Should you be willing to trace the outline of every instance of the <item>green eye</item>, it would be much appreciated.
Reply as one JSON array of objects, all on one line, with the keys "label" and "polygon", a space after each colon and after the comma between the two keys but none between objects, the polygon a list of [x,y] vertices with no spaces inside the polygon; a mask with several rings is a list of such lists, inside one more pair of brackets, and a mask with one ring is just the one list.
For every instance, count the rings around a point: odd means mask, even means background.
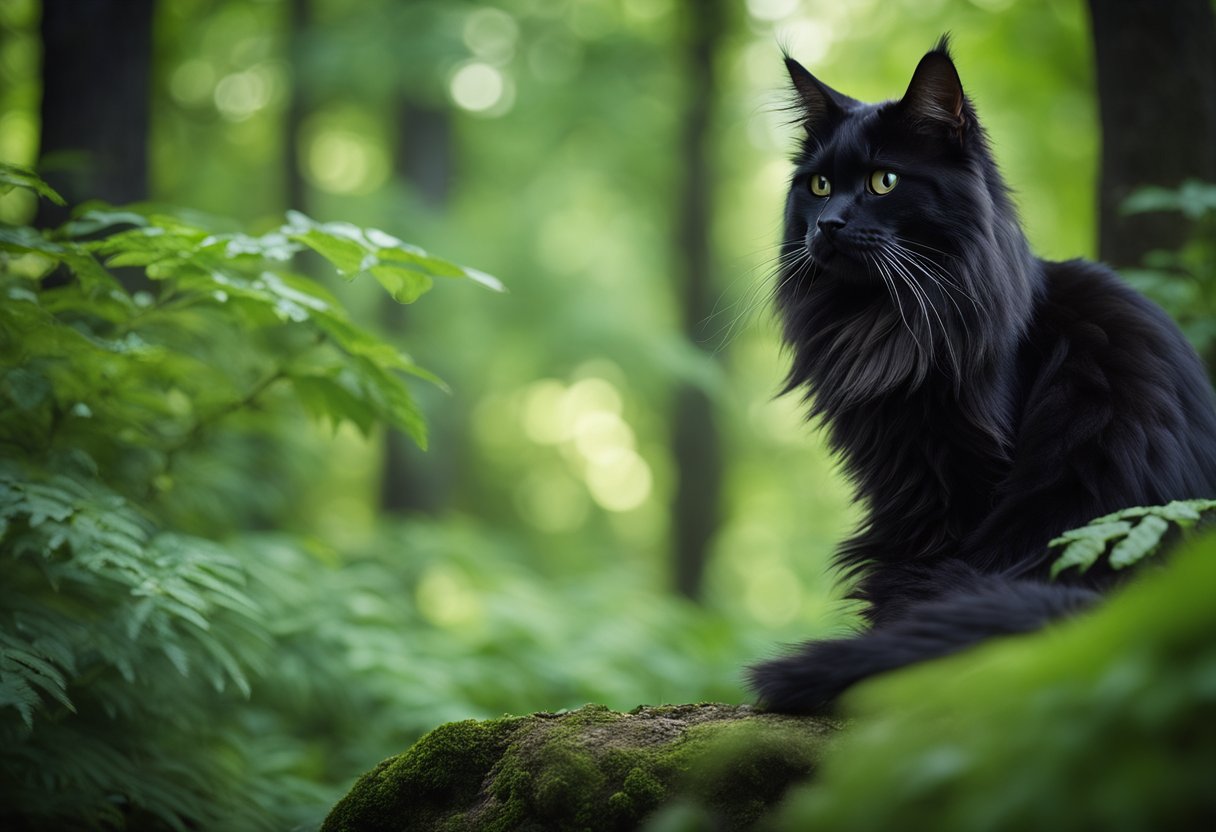
[{"label": "green eye", "polygon": [[869,180],[869,185],[871,192],[877,195],[884,195],[890,193],[895,187],[899,180],[899,176],[892,171],[886,170],[879,170],[872,173]]},{"label": "green eye", "polygon": [[828,179],[824,175],[816,173],[811,175],[810,180],[810,190],[815,196],[822,197],[826,197],[830,195],[831,191],[831,185]]}]

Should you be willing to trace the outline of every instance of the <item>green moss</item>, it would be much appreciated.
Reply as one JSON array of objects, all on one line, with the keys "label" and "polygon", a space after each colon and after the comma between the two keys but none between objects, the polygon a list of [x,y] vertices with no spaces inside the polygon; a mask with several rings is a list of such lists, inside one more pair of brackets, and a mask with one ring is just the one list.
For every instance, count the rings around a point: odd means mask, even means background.
[{"label": "green moss", "polygon": [[[427,734],[406,753],[386,760],[359,780],[345,798],[334,807],[322,828],[326,832],[362,832],[366,830],[439,829],[441,822],[469,808],[478,797],[486,772],[501,756],[509,738],[525,721],[521,719],[503,719],[484,722],[468,721],[446,724]],[[417,819],[411,824],[402,823],[406,815]]]},{"label": "green moss", "polygon": [[[638,829],[659,808],[681,794],[705,800],[730,829],[742,829],[812,766],[815,750],[832,726],[760,713],[745,707],[702,704],[643,708],[625,715],[594,704],[567,714],[539,714],[511,720],[457,723],[436,729],[407,752],[366,775],[332,813],[325,830],[381,830],[394,829],[496,832],[544,830],[615,832]],[[711,763],[705,755],[723,758]]]},{"label": "green moss", "polygon": [[685,791],[726,821],[727,828],[743,829],[754,823],[782,798],[789,784],[806,779],[816,766],[819,748],[818,736],[807,731],[817,723],[787,718],[781,721],[742,723],[722,726],[714,730],[700,729],[689,741],[705,743],[698,751]]},{"label": "green moss", "polygon": [[666,787],[647,767],[636,766],[630,770],[623,783],[624,791],[635,803],[648,807],[654,807],[666,793]]}]

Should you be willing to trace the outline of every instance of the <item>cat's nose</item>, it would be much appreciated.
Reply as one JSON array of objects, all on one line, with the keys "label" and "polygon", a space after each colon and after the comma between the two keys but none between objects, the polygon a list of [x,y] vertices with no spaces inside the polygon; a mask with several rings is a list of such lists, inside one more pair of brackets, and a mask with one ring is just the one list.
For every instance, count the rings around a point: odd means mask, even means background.
[{"label": "cat's nose", "polygon": [[837,217],[830,217],[828,218],[821,218],[817,220],[817,226],[822,234],[829,239],[833,239],[835,235],[847,222]]}]

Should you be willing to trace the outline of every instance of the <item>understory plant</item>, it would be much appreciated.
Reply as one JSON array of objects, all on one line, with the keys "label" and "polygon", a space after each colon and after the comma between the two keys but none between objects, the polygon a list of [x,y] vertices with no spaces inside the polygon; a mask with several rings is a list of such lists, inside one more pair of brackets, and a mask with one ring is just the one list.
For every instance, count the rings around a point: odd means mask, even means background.
[{"label": "understory plant", "polygon": [[[292,577],[307,583],[326,569],[301,540],[289,540],[278,554],[248,531],[274,524],[310,456],[299,436],[303,414],[335,425],[349,422],[365,433],[387,424],[425,446],[426,429],[405,377],[439,382],[406,354],[353,322],[334,295],[296,267],[309,257],[347,279],[375,279],[399,302],[413,302],[441,278],[471,280],[499,289],[494,278],[449,262],[374,229],[318,222],[293,211],[281,226],[261,235],[215,230],[199,219],[157,210],[84,205],[59,229],[0,225],[0,685],[0,825],[37,828],[283,829],[311,818],[330,795],[320,788],[328,764],[293,738],[285,696],[315,694],[325,676],[304,667],[326,644],[309,618],[318,645],[291,641],[305,612],[290,607]],[[59,197],[29,169],[2,165],[0,188],[23,187],[58,202]],[[289,684],[293,671],[321,681],[311,687]]]}]

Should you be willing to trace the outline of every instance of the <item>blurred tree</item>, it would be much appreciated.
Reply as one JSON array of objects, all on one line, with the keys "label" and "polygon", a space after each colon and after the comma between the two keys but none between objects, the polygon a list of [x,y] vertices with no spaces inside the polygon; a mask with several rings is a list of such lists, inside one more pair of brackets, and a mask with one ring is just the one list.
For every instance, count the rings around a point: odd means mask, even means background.
[{"label": "blurred tree", "polygon": [[[687,101],[680,146],[683,176],[677,198],[673,261],[681,276],[683,322],[686,336],[698,342],[705,322],[711,315],[712,255],[710,232],[713,213],[713,184],[717,179],[710,162],[713,119],[718,92],[715,65],[725,28],[725,10],[719,0],[689,0],[684,5],[687,24],[684,61]],[[678,474],[673,519],[676,589],[686,597],[698,598],[711,540],[718,526],[721,498],[722,456],[712,403],[703,388],[686,382],[677,391],[672,417],[672,448]]]},{"label": "blurred tree", "polygon": [[[454,164],[453,132],[451,111],[425,102],[407,92],[399,94],[396,110],[397,139],[394,151],[394,164],[396,172],[418,197],[424,208],[439,214],[448,207]],[[394,432],[386,435],[380,489],[380,507],[395,513],[422,512],[435,514],[448,500],[450,478],[416,446]],[[386,332],[400,333],[408,325],[409,309],[401,304],[382,304],[381,323]]]},{"label": "blurred tree", "polygon": [[1193,224],[1176,213],[1150,212],[1124,215],[1121,206],[1136,189],[1150,185],[1173,188],[1190,178],[1216,182],[1216,27],[1211,0],[1176,0],[1164,4],[1132,3],[1125,0],[1089,0],[1095,52],[1102,135],[1099,240],[1100,258],[1117,267],[1137,267],[1151,250],[1177,250],[1192,236]]},{"label": "blurred tree", "polygon": [[[71,204],[95,197],[114,203],[131,202],[147,198],[151,44],[154,0],[44,0],[42,13],[43,71],[39,165],[46,178]],[[58,224],[67,218],[67,209],[45,201],[40,204],[36,222],[40,228]]]}]

